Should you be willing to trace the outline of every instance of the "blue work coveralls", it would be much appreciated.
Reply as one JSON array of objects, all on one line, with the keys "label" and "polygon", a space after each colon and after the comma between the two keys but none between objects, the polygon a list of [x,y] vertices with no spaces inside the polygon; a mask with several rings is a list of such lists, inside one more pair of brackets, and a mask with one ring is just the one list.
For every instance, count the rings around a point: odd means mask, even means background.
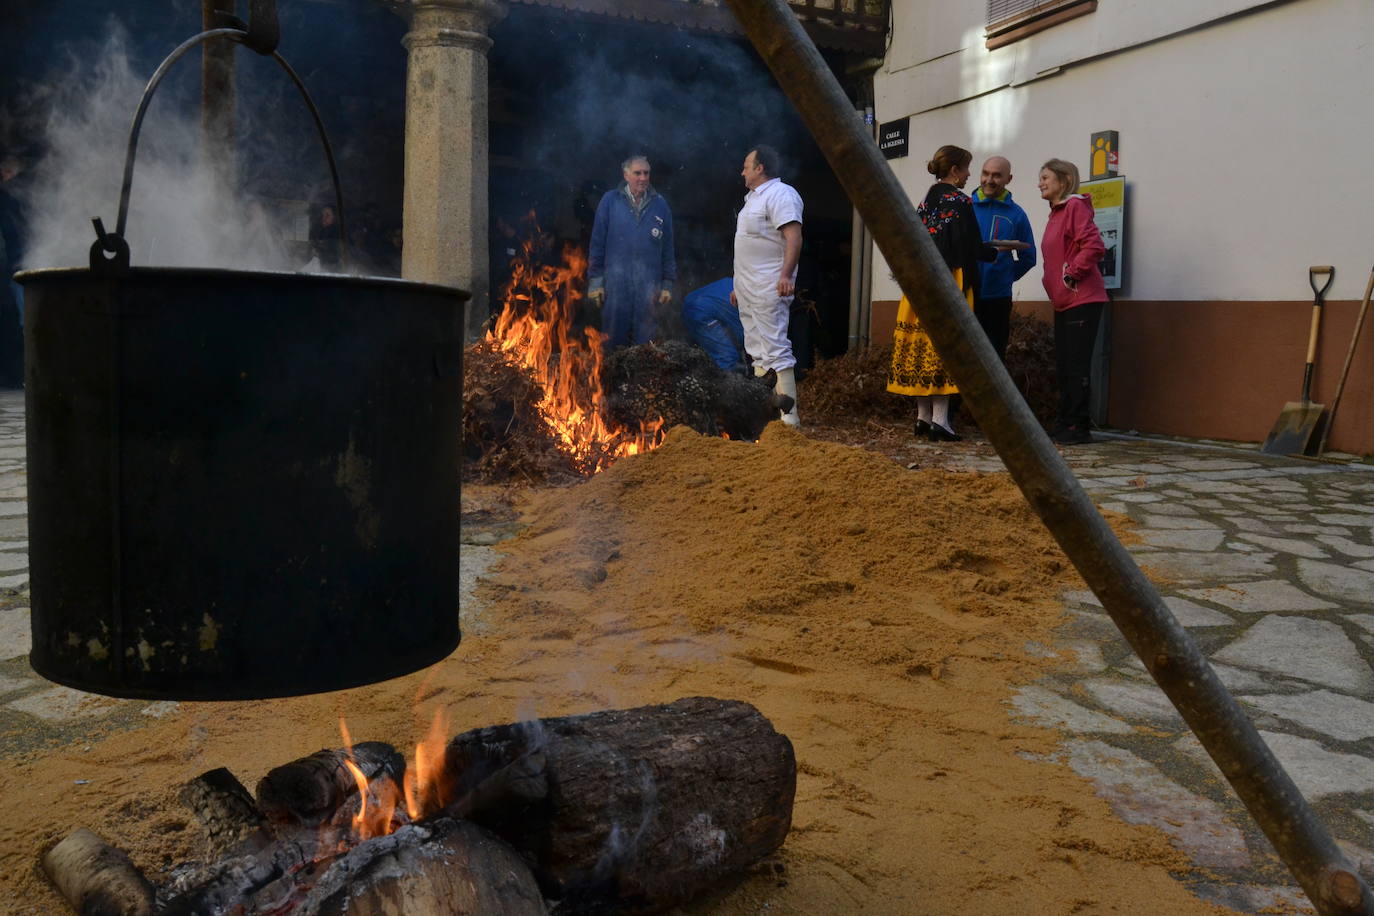
[{"label": "blue work coveralls", "polygon": [[682,318],[693,342],[702,347],[720,368],[728,370],[744,367],[744,331],[737,307],[730,305],[730,295],[734,286],[732,277],[727,277],[688,293],[683,299]]},{"label": "blue work coveralls", "polygon": [[650,187],[646,191],[648,198],[637,216],[623,184],[602,197],[595,215],[589,253],[589,291],[604,287],[605,299],[602,310],[602,329],[605,350],[649,342],[657,331],[654,309],[660,290],[671,291],[676,278],[676,270],[671,212],[665,200]]}]

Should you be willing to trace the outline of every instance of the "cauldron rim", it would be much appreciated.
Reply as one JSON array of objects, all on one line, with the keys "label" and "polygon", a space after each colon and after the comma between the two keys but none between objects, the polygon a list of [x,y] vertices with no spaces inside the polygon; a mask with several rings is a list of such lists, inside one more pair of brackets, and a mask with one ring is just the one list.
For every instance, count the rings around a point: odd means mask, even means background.
[{"label": "cauldron rim", "polygon": [[225,268],[158,266],[135,266],[123,271],[104,273],[93,272],[89,267],[68,266],[26,269],[12,276],[15,281],[24,284],[34,281],[108,279],[114,280],[165,277],[171,279],[215,281],[268,281],[316,285],[324,282],[349,286],[399,288],[416,291],[424,290],[458,297],[461,302],[471,298],[471,292],[454,286],[385,276],[232,269]]}]

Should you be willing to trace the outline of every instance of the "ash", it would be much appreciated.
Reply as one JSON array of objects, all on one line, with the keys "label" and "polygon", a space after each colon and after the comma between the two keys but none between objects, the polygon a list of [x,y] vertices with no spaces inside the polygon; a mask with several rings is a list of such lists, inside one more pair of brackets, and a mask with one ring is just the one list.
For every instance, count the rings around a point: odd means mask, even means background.
[{"label": "ash", "polygon": [[682,341],[636,345],[613,352],[607,359],[603,369],[603,384],[607,394],[607,409],[611,420],[627,428],[645,427],[661,417],[666,428],[684,424],[705,435],[725,435],[732,439],[756,440],[766,425],[791,407],[791,398],[774,394],[775,373],[756,378],[720,369],[701,348]]}]

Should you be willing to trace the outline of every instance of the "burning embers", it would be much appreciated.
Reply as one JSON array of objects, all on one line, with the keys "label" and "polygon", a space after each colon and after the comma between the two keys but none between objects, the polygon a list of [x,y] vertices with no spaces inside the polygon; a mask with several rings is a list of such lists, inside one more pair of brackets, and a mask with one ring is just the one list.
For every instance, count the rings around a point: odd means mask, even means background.
[{"label": "burning embers", "polygon": [[256,800],[223,768],[189,782],[181,796],[205,831],[210,862],[181,865],[155,890],[128,857],[81,829],[44,855],[44,869],[77,912],[322,916],[347,912],[351,916],[403,912],[409,916],[537,914],[552,900],[557,912],[655,912],[681,903],[778,849],[789,830],[795,787],[795,762],[791,745],[752,705],[709,698],[690,698],[670,704],[494,727],[468,732],[443,745],[440,724],[423,744],[432,775],[409,782],[402,757],[387,745],[368,741],[339,750],[325,750],[274,769],[259,784]]},{"label": "burning embers", "polygon": [[503,308],[488,335],[488,341],[511,361],[531,371],[545,394],[537,407],[560,444],[582,473],[596,473],[618,458],[652,449],[662,439],[662,418],[627,428],[608,421],[602,384],[602,355],[599,332],[591,326],[578,327],[576,320],[585,285],[587,261],[583,252],[570,244],[563,247],[556,265],[549,263],[550,238],[539,230],[531,213],[509,284],[502,290]]}]

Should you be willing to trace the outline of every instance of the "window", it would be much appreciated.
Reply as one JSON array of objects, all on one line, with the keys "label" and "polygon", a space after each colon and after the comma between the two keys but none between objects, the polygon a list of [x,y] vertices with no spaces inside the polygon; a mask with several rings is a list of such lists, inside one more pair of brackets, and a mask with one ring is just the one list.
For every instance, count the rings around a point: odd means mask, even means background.
[{"label": "window", "polygon": [[988,0],[987,13],[986,46],[989,50],[1000,47],[1069,20],[1095,11],[1098,0]]}]

